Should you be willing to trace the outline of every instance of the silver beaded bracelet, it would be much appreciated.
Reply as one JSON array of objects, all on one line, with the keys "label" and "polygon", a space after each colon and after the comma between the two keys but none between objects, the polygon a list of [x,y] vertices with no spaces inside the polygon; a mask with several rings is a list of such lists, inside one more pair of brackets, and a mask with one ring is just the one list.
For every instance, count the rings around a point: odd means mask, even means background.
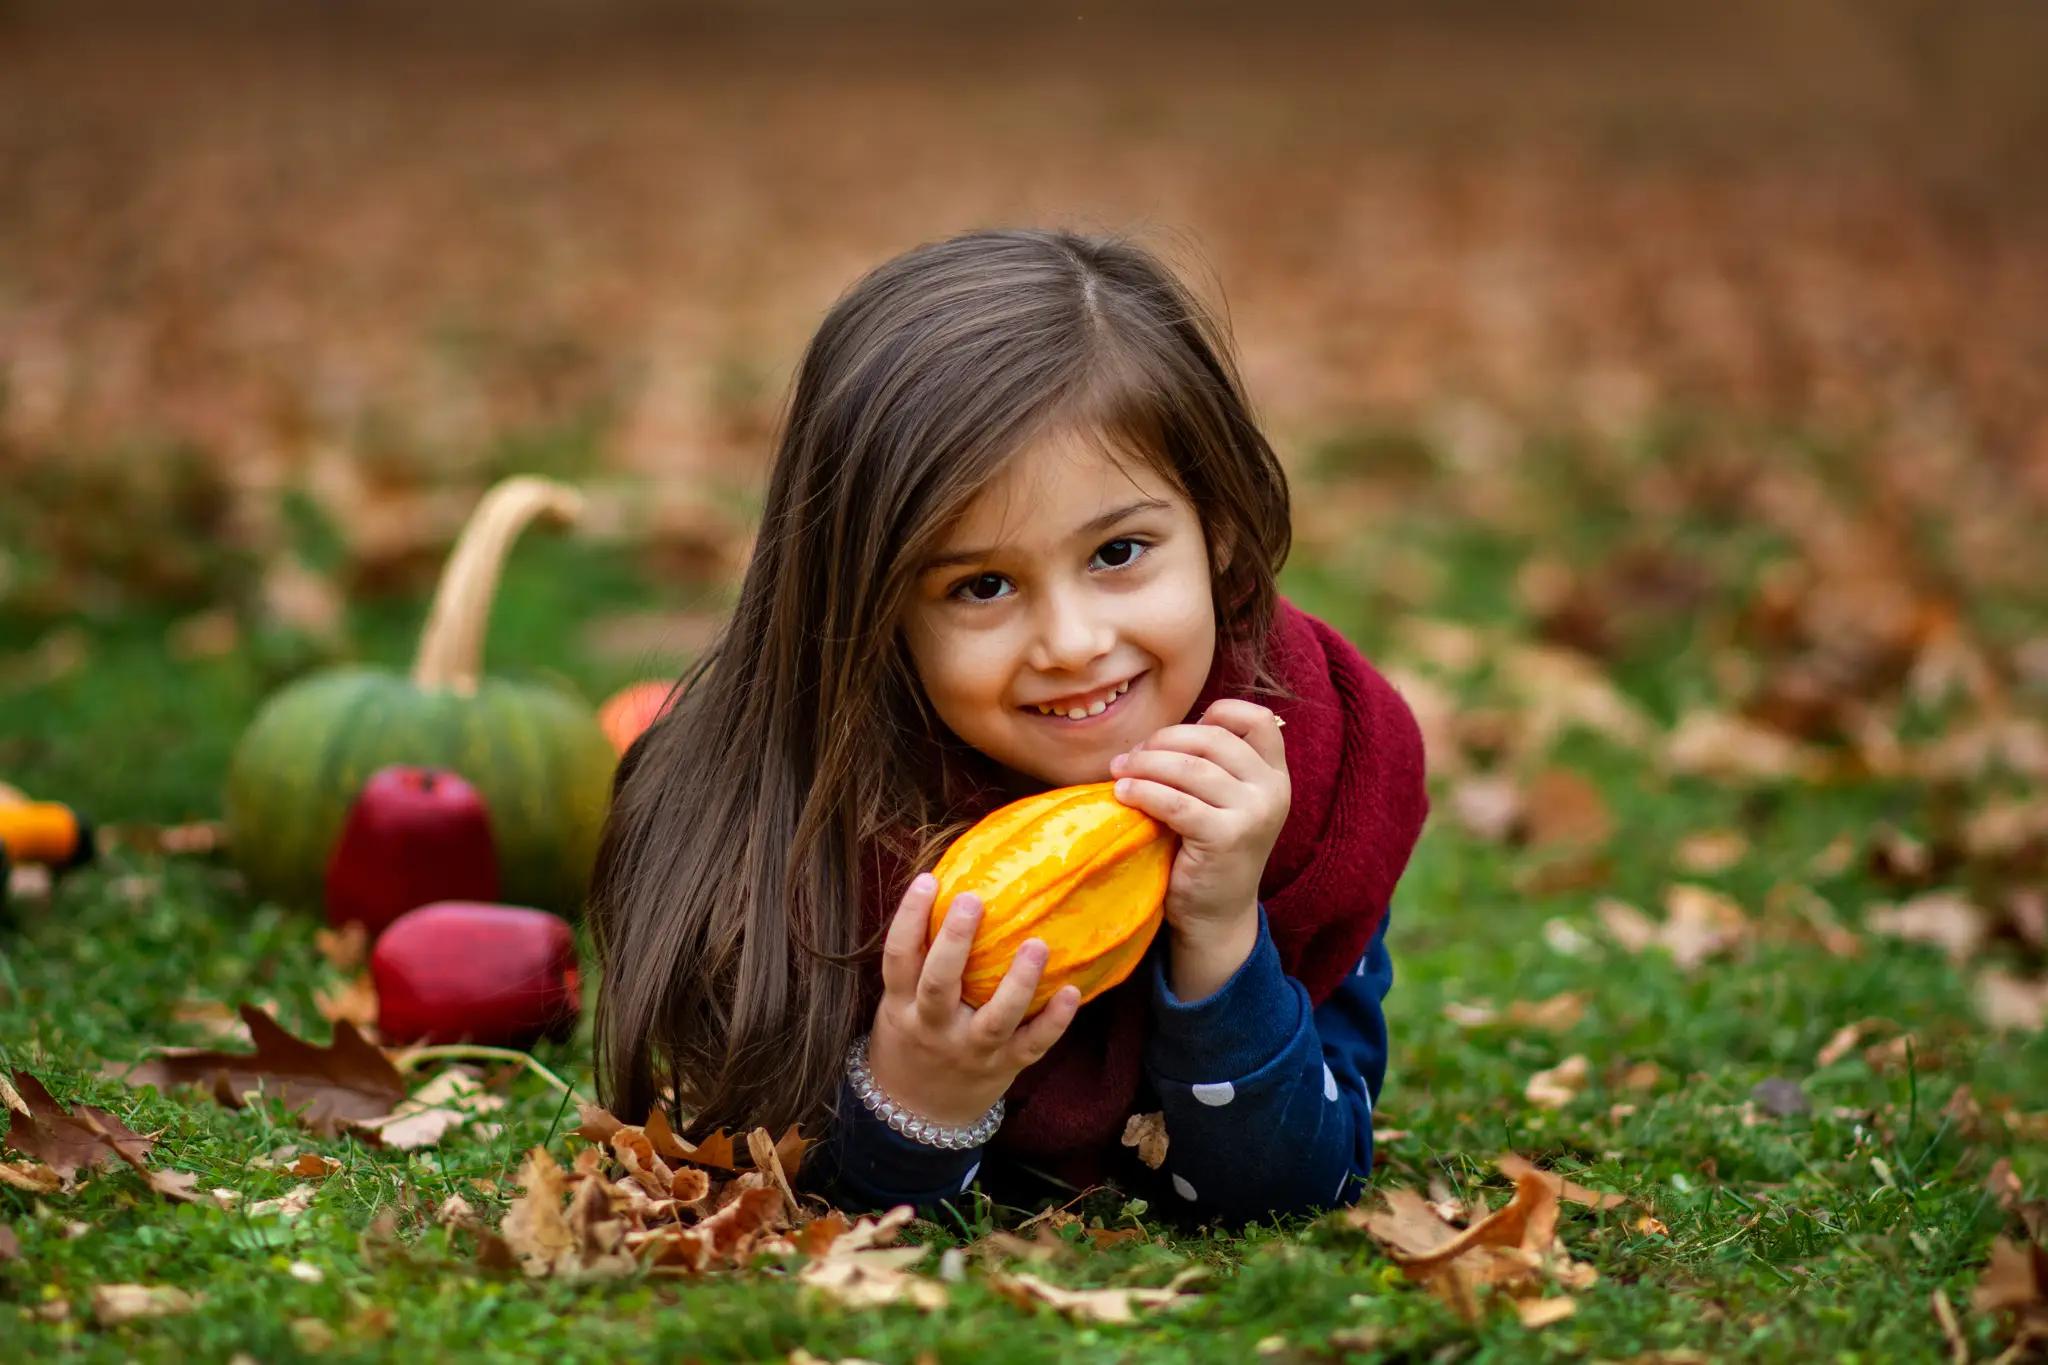
[{"label": "silver beaded bracelet", "polygon": [[864,1034],[853,1040],[846,1054],[846,1071],[855,1092],[866,1107],[896,1131],[920,1143],[949,1150],[961,1150],[985,1144],[1000,1126],[1004,1117],[1006,1102],[1000,1097],[985,1115],[972,1125],[961,1127],[943,1126],[900,1107],[878,1087],[868,1066],[868,1035]]}]

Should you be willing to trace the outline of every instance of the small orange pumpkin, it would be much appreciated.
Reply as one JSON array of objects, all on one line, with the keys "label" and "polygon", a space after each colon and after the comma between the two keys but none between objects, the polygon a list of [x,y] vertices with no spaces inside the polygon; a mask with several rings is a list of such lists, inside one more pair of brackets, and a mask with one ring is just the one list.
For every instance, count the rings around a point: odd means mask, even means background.
[{"label": "small orange pumpkin", "polygon": [[598,722],[618,753],[623,754],[633,741],[667,710],[672,685],[669,681],[649,680],[630,684],[610,696],[599,709]]},{"label": "small orange pumpkin", "polygon": [[1114,798],[1113,782],[1105,781],[1037,793],[997,809],[953,842],[933,869],[939,884],[926,934],[935,940],[954,895],[972,890],[984,903],[983,915],[963,972],[962,999],[977,1008],[992,996],[1024,940],[1035,936],[1047,944],[1049,956],[1027,1012],[1039,1011],[1064,984],[1078,986],[1083,1004],[1126,979],[1142,958],[1159,928],[1179,837],[1160,822]]}]

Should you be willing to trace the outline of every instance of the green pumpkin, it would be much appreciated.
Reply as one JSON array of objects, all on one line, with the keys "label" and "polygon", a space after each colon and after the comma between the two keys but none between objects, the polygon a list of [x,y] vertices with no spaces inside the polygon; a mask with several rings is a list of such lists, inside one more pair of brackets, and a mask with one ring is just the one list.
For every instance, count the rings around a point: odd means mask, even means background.
[{"label": "green pumpkin", "polygon": [[354,798],[374,770],[400,762],[453,770],[477,788],[487,805],[499,862],[501,899],[574,916],[581,908],[608,804],[616,754],[588,705],[557,687],[479,677],[485,625],[505,554],[524,527],[539,515],[566,522],[580,512],[580,496],[562,484],[516,476],[487,492],[454,549],[437,590],[411,677],[361,665],[327,670],[290,685],[267,702],[239,742],[230,764],[224,809],[235,859],[256,894],[300,907],[321,905],[326,864]]}]

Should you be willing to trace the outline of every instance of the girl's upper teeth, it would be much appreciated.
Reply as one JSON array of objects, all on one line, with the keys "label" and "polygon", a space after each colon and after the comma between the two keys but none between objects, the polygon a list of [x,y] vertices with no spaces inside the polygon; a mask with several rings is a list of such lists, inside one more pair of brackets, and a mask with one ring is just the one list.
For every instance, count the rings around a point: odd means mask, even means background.
[{"label": "girl's upper teeth", "polygon": [[1075,704],[1064,706],[1057,706],[1049,704],[1039,704],[1036,708],[1041,715],[1059,714],[1073,720],[1083,719],[1106,710],[1109,704],[1128,690],[1132,680],[1127,679],[1112,689],[1106,696],[1086,705]]}]

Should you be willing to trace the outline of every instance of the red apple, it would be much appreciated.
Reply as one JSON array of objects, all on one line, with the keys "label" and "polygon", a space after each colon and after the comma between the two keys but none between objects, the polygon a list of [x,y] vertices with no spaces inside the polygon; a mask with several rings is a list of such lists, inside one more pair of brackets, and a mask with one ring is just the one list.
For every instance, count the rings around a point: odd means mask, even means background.
[{"label": "red apple", "polygon": [[487,809],[477,789],[452,771],[394,764],[373,773],[352,805],[329,862],[325,883],[326,912],[331,925],[360,921],[373,937],[403,913],[433,901],[454,899],[495,900],[499,891],[499,873]]},{"label": "red apple", "polygon": [[580,1012],[580,983],[573,931],[562,919],[537,909],[462,901],[441,901],[402,914],[375,941],[369,962],[379,1001],[378,1032],[387,1043],[477,1043],[525,1048],[540,1036],[567,1037]]}]

